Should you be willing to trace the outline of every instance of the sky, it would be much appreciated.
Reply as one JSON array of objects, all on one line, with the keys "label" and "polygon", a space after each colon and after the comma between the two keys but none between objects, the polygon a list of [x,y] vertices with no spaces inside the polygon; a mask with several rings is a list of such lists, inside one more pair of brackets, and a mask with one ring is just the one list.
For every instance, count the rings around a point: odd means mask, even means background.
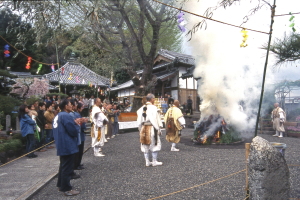
[{"label": "sky", "polygon": [[[184,53],[192,55],[196,61],[196,67],[194,71],[194,77],[202,77],[200,85],[198,89],[198,93],[203,100],[201,106],[202,115],[200,121],[211,114],[217,113],[224,117],[227,122],[233,125],[240,130],[244,130],[255,127],[256,119],[258,108],[258,99],[260,98],[262,82],[266,57],[266,51],[260,48],[269,41],[269,34],[248,31],[247,47],[241,49],[242,37],[241,28],[234,27],[211,21],[207,21],[207,29],[200,29],[194,33],[192,39],[188,42],[185,36],[182,48]],[[257,4],[258,0],[242,1],[225,9],[221,8],[215,11],[212,18],[217,20],[236,25],[240,25],[243,21],[244,16],[248,14],[250,9]],[[299,68],[295,66],[296,64],[282,66],[274,71],[274,56],[270,54],[266,73],[265,84],[265,91],[270,85],[285,79],[292,80],[299,80]],[[243,27],[269,33],[270,28],[271,14],[269,6],[264,6],[252,16],[249,20]],[[218,0],[203,0],[195,1],[188,1],[183,8],[197,14],[203,15],[207,8],[217,5]],[[273,28],[273,38],[280,38],[286,33],[291,32],[290,24],[289,20],[290,16],[276,17]],[[275,14],[286,14],[290,12],[299,12],[300,2],[293,0],[277,0]],[[186,27],[189,30],[194,25],[201,20],[199,17],[185,13]],[[296,30],[300,25],[300,15],[295,15]]]}]

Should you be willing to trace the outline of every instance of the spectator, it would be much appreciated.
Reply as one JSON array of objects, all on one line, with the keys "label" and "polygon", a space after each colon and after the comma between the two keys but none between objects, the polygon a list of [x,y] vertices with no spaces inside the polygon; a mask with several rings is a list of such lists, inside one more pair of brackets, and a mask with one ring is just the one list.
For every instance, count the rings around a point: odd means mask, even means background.
[{"label": "spectator", "polygon": [[114,116],[113,129],[113,133],[112,138],[114,138],[117,134],[118,136],[119,128],[118,117],[120,114],[120,110],[117,106],[116,103],[113,107]]},{"label": "spectator", "polygon": [[[46,131],[46,142],[47,144],[52,141],[53,141],[53,139],[52,124],[54,117],[54,115],[52,105],[51,103],[47,103],[46,106],[46,112],[44,114],[46,121],[45,129]],[[54,148],[53,146],[49,146],[46,148],[50,149]]]},{"label": "spectator", "polygon": [[54,109],[54,116],[56,116],[60,111],[60,109],[58,104],[55,104]]},{"label": "spectator", "polygon": [[193,114],[193,110],[192,106],[193,102],[191,98],[191,96],[189,96],[187,102],[187,112],[191,114],[192,116]]},{"label": "spectator", "polygon": [[[35,122],[28,114],[29,110],[27,106],[25,105],[21,105],[19,109],[19,117],[20,121],[21,131],[23,137],[26,137],[26,152],[28,153],[34,150],[35,146],[35,142],[34,133],[36,127],[36,123]],[[32,152],[33,153],[28,154],[27,157],[32,158],[34,158],[38,156]]]},{"label": "spectator", "polygon": [[60,105],[61,112],[54,118],[53,123],[53,131],[57,150],[57,154],[60,158],[60,162],[58,176],[57,186],[61,192],[63,192],[65,196],[72,196],[77,195],[81,192],[72,189],[71,182],[70,184],[71,174],[74,168],[74,163],[75,153],[78,153],[77,136],[78,136],[77,129],[79,122],[78,120],[74,120],[70,114],[68,113],[72,111],[72,105],[68,99],[64,99]]},{"label": "spectator", "polygon": [[94,99],[95,101],[93,94],[90,99],[88,101],[88,108],[91,109],[92,109],[92,108],[94,104]]},{"label": "spectator", "polygon": [[168,102],[169,108],[173,106],[174,99],[170,96],[172,95],[168,95]]},{"label": "spectator", "polygon": [[[39,105],[38,115],[36,119],[36,121],[39,131],[39,136],[40,140],[38,144],[38,148],[45,144],[45,126],[46,120],[44,116],[45,108],[46,108],[44,102],[40,102]],[[43,148],[39,150],[39,152],[43,152],[47,150]]]},{"label": "spectator", "polygon": [[[80,126],[80,137],[81,143],[82,144],[78,145],[79,151],[75,156],[75,170],[80,170],[84,169],[83,164],[81,164],[82,159],[83,155],[84,148],[85,136],[86,123],[87,119],[86,118],[84,122],[83,119],[82,122]],[[82,119],[82,118],[80,114],[83,110],[83,104],[79,103],[78,102],[77,109],[77,117]]]},{"label": "spectator", "polygon": [[52,101],[50,97],[51,96],[46,96],[45,102],[47,105],[48,102],[52,103]]}]

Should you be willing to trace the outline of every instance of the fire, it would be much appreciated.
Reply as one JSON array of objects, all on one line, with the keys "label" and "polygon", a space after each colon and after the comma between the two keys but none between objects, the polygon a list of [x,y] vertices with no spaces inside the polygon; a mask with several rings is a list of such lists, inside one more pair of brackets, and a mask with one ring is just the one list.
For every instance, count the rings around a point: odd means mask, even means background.
[{"label": "fire", "polygon": [[202,142],[204,145],[207,141],[207,135],[205,135],[202,140]]}]

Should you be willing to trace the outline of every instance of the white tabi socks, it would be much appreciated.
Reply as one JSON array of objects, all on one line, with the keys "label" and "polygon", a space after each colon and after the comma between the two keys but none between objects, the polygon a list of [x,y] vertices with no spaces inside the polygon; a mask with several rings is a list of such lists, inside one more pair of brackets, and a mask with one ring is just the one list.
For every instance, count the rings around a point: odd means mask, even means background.
[{"label": "white tabi socks", "polygon": [[171,151],[179,151],[179,149],[177,149],[175,148],[176,144],[177,143],[172,143]]},{"label": "white tabi socks", "polygon": [[152,157],[153,161],[152,162],[152,166],[158,166],[164,164],[162,162],[158,162],[157,159],[158,152],[152,152]]},{"label": "white tabi socks", "polygon": [[144,153],[144,155],[146,162],[146,166],[148,166],[146,167],[151,166],[152,163],[150,162],[149,157],[149,153]]},{"label": "white tabi socks", "polygon": [[283,132],[278,132],[281,134],[277,137],[283,137]]},{"label": "white tabi socks", "polygon": [[99,147],[95,146],[94,149],[94,156],[98,157],[102,157],[105,156],[101,151],[103,150]]},{"label": "white tabi socks", "polygon": [[276,129],[276,134],[272,136],[278,137],[279,135],[279,133]]}]

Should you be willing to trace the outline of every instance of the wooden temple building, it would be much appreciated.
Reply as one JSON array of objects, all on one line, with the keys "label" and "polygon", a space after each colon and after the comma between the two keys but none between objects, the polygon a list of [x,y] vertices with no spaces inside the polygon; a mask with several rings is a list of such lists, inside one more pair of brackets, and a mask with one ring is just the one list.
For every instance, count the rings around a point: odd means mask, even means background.
[{"label": "wooden temple building", "polygon": [[[197,80],[193,76],[193,71],[195,67],[195,60],[192,56],[161,49],[158,53],[154,60],[153,65],[153,74],[156,75],[158,80],[156,85],[151,92],[158,98],[163,97],[167,94],[171,95],[174,99],[178,99],[181,104],[185,103],[190,95],[193,102],[193,109],[198,109],[199,99],[197,93]],[[125,98],[129,99],[130,102],[132,102],[135,91],[133,86],[133,82],[131,81],[126,82],[115,87],[111,88],[111,91],[117,93],[119,100],[123,100]],[[139,70],[136,74],[142,74],[143,70]]]},{"label": "wooden temple building", "polygon": [[50,84],[55,85],[60,85],[62,92],[64,88],[65,89],[64,93],[71,93],[72,95],[72,91],[76,90],[77,87],[84,86],[91,86],[96,88],[100,88],[103,90],[107,88],[108,87],[110,83],[110,79],[99,75],[86,67],[82,64],[76,61],[70,61],[58,69],[50,73],[44,75],[42,76],[48,80],[49,80]]}]

